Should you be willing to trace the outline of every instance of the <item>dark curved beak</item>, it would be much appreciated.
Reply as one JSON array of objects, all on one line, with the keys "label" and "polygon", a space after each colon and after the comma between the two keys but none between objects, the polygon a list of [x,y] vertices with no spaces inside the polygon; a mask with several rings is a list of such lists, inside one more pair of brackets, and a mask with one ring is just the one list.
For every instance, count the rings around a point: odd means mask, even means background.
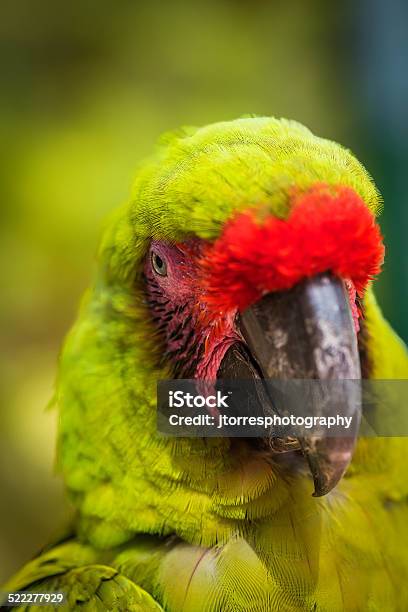
[{"label": "dark curved beak", "polygon": [[[240,315],[239,327],[249,353],[255,364],[245,363],[245,354],[241,352],[239,374],[237,369],[232,377],[242,376],[246,366],[248,375],[268,379],[316,379],[320,381],[344,381],[360,379],[361,375],[356,333],[351,313],[347,292],[343,282],[329,273],[325,273],[302,282],[290,290],[268,294]],[[341,479],[351,460],[356,439],[361,408],[355,393],[350,393],[350,386],[341,384],[334,387],[336,391],[327,407],[327,396],[324,411],[354,416],[353,422],[357,424],[347,436],[331,437],[324,431],[309,437],[304,435],[298,439],[298,446],[306,457],[314,480],[314,496],[321,496],[329,492]],[[225,357],[222,366],[222,377],[229,378],[228,370],[236,365],[237,349],[232,347]],[[290,438],[280,450],[293,450],[295,442]],[[314,410],[318,414],[320,409],[318,405]]]}]

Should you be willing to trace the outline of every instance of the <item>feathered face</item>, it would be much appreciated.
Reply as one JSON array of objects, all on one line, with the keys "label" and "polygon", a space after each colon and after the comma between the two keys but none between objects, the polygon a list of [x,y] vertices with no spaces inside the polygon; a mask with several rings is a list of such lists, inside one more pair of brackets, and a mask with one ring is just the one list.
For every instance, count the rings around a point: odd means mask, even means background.
[{"label": "feathered face", "polygon": [[[144,268],[147,300],[154,321],[164,343],[163,360],[171,364],[175,377],[204,379],[261,377],[278,378],[355,379],[361,377],[357,341],[362,313],[359,302],[369,281],[379,272],[384,252],[380,233],[373,216],[359,196],[349,188],[332,188],[319,184],[302,194],[292,193],[290,215],[285,218],[272,217],[262,207],[254,208],[233,217],[225,225],[219,238],[213,242],[193,237],[181,243],[151,240]],[[317,443],[303,440],[298,446],[307,455],[315,481],[315,495],[323,495],[336,484],[350,461],[354,440],[349,438],[341,440],[325,439]],[[291,441],[286,450],[294,450]]]}]

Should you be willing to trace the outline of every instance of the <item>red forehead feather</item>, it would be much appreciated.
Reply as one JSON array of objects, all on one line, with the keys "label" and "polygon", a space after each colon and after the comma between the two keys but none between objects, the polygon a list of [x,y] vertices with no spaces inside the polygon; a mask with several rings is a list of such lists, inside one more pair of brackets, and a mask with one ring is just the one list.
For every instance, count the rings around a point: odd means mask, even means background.
[{"label": "red forehead feather", "polygon": [[259,221],[251,211],[241,214],[227,223],[222,234],[204,255],[203,264],[206,271],[204,282],[207,302],[211,309],[222,311],[238,308],[242,310],[261,297],[265,292],[289,289],[302,279],[328,270],[345,279],[349,279],[353,282],[358,294],[362,294],[368,283],[380,270],[384,255],[384,247],[380,230],[373,215],[358,195],[348,187],[330,187],[317,184],[306,193],[293,196],[293,205],[288,219],[269,217],[264,221]]}]

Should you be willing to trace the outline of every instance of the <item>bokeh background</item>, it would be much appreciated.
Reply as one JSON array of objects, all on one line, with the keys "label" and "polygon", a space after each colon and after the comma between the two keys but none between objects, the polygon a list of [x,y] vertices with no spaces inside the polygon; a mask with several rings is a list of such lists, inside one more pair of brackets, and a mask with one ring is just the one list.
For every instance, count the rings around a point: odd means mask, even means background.
[{"label": "bokeh background", "polygon": [[2,271],[0,311],[1,354],[0,391],[0,583],[43,544],[69,512],[63,500],[63,486],[53,471],[56,412],[44,409],[52,395],[59,346],[74,317],[80,295],[92,277],[93,260],[102,221],[107,212],[127,198],[136,165],[149,152],[160,132],[185,124],[200,124],[252,113],[296,118],[320,135],[340,141],[353,150],[373,174],[384,196],[385,208],[381,221],[388,249],[387,262],[377,290],[383,310],[401,335],[408,339],[408,201],[406,179],[408,164],[408,4],[402,0],[357,0],[341,3],[295,0],[215,0],[162,2],[99,1],[3,0],[0,23],[0,131],[2,135],[0,192],[1,198],[0,258]]}]

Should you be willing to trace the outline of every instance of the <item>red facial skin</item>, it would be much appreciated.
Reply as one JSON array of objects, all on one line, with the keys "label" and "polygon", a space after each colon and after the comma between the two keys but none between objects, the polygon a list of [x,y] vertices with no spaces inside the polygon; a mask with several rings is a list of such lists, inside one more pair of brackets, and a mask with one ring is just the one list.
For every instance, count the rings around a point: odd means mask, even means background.
[{"label": "red facial skin", "polygon": [[[164,358],[173,364],[175,376],[214,380],[220,364],[228,348],[242,338],[235,326],[236,313],[243,310],[269,292],[289,289],[303,279],[329,270],[344,280],[349,296],[351,309],[357,334],[360,313],[356,304],[356,296],[362,297],[367,284],[380,270],[384,254],[380,230],[373,215],[355,192],[348,188],[317,185],[304,194],[294,195],[290,214],[286,220],[270,216],[258,221],[254,211],[242,213],[229,221],[218,239],[212,244],[198,238],[178,245],[152,240],[145,265],[146,293],[152,315],[164,340],[165,348]],[[159,275],[152,266],[151,255],[153,251],[167,264],[166,276]]]},{"label": "red facial skin", "polygon": [[[144,269],[147,298],[151,313],[164,341],[165,349],[163,360],[172,363],[175,376],[182,378],[195,378],[205,380],[214,380],[225,353],[232,344],[243,339],[234,326],[236,309],[231,309],[227,312],[209,316],[209,310],[203,299],[203,288],[200,282],[200,261],[206,242],[197,239],[177,245],[155,240],[151,242]],[[155,271],[152,264],[152,253],[157,254],[166,264],[167,269],[166,276],[162,276]]]}]

